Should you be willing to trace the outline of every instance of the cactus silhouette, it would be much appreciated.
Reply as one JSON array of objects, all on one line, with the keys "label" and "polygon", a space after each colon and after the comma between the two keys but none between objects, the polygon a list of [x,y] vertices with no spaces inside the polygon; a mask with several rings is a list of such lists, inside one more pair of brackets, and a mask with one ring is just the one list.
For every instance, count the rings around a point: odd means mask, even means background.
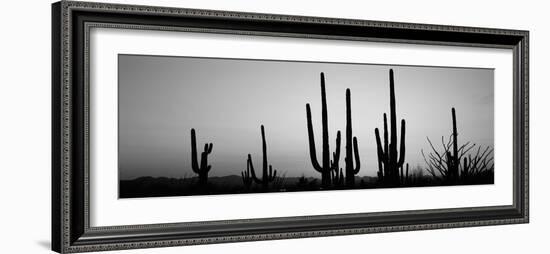
[{"label": "cactus silhouette", "polygon": [[455,108],[453,106],[452,111],[452,121],[453,125],[452,140],[452,154],[451,151],[447,151],[446,155],[447,157],[447,170],[448,168],[447,180],[451,182],[455,182],[458,181],[459,175],[460,160],[460,156],[458,153],[457,133],[456,118]]},{"label": "cactus silhouette", "polygon": [[322,187],[327,188],[331,185],[331,172],[339,170],[338,165],[340,150],[340,131],[337,131],[336,145],[336,149],[333,155],[333,161],[330,160],[329,140],[328,127],[328,114],[325,87],[325,80],[324,73],[320,73],[321,83],[321,92],[322,114],[322,160],[320,164],[317,159],[313,127],[310,106],[308,102],[306,105],[307,123],[309,142],[310,156],[313,168],[321,174],[321,183]]},{"label": "cactus silhouette", "polygon": [[379,169],[378,173],[379,181],[385,184],[392,185],[400,185],[399,173],[399,169],[403,167],[405,156],[405,121],[403,118],[401,121],[400,149],[398,154],[397,147],[397,132],[396,107],[394,85],[394,74],[391,68],[389,73],[390,83],[390,132],[389,146],[388,141],[387,118],[384,112],[384,146],[382,146],[378,128],[375,129],[375,133],[377,146],[378,161]]},{"label": "cactus silhouette", "polygon": [[199,185],[204,186],[207,184],[208,174],[211,168],[211,165],[208,165],[208,156],[212,151],[213,147],[213,143],[205,143],[204,150],[201,154],[201,161],[199,166],[197,154],[196,141],[196,137],[195,130],[191,128],[191,132],[192,164],[192,168],[193,172],[199,175]]},{"label": "cactus silhouette", "polygon": [[331,171],[331,181],[334,187],[335,186],[342,186],[344,183],[345,178],[344,177],[343,170],[340,168],[339,170],[335,170]]},{"label": "cactus silhouette", "polygon": [[333,152],[333,158],[330,165],[331,165],[332,170],[331,171],[331,184],[335,186],[341,186],[344,184],[344,180],[345,180],[342,168],[339,167],[340,149],[341,138],[340,131],[338,131],[337,134],[336,140],[337,148],[335,152]]},{"label": "cactus silhouette", "polygon": [[273,182],[276,178],[277,171],[272,169],[272,164],[268,166],[267,155],[267,147],[265,137],[264,125],[261,125],[262,145],[263,160],[262,161],[262,179],[260,179],[256,176],[251,156],[251,154],[248,154],[247,163],[247,170],[250,169],[250,173],[253,179],[256,184],[261,184],[265,191],[267,190],[270,182]]},{"label": "cactus silhouette", "polygon": [[242,180],[244,185],[246,189],[249,189],[250,188],[253,181],[253,180],[250,173],[250,166],[247,159],[247,167],[246,171],[242,171],[241,174]]},{"label": "cactus silhouette", "polygon": [[[346,177],[345,179],[346,185],[350,187],[354,186],[355,182],[355,175],[359,173],[360,167],[360,161],[357,142],[357,138],[353,137],[352,130],[351,104],[351,93],[349,87],[346,91],[346,144],[345,151],[346,149],[345,166]],[[354,154],[355,157],[352,156],[352,149]],[[354,158],[355,158],[355,168],[354,165]],[[353,144],[352,141],[352,136],[353,138]]]}]

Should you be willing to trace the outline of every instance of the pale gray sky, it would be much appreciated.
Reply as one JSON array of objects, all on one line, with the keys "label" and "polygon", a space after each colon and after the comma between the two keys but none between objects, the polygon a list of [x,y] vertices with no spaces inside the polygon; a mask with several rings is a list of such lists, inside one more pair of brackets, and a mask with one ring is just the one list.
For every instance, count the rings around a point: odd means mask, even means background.
[{"label": "pale gray sky", "polygon": [[[358,175],[376,175],[377,167],[374,128],[383,128],[383,112],[389,113],[389,68],[394,69],[398,121],[406,119],[406,160],[411,166],[424,165],[420,149],[428,149],[427,136],[434,141],[440,141],[442,135],[449,136],[452,129],[451,108],[456,107],[459,142],[471,141],[478,144],[494,146],[494,77],[492,69],[457,68],[302,62],[200,58],[130,55],[119,55],[119,174],[122,180],[143,176],[163,176],[170,177],[193,176],[191,169],[190,130],[195,127],[197,134],[197,144],[200,153],[205,142],[213,142],[213,151],[209,158],[212,168],[210,176],[238,175],[246,166],[246,155],[251,152],[257,169],[261,164],[261,145],[260,124],[265,125],[269,163],[288,176],[320,176],[312,167],[309,157],[305,105],[310,102],[319,159],[321,155],[321,117],[320,72],[325,72],[329,119],[330,146],[333,151],[337,129],[345,133],[345,90],[351,88],[353,126],[354,136],[357,136],[362,167]],[[342,138],[342,150],[346,142]],[[344,165],[342,154],[340,165]]]}]

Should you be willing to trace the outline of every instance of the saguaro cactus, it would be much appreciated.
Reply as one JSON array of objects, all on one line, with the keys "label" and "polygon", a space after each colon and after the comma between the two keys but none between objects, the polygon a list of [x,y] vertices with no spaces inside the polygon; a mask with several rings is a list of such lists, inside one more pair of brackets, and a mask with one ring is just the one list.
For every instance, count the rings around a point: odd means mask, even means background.
[{"label": "saguaro cactus", "polygon": [[267,147],[265,137],[264,125],[261,125],[262,145],[263,160],[262,161],[262,179],[260,179],[256,176],[253,164],[251,157],[251,154],[248,154],[247,165],[247,170],[250,169],[250,173],[255,183],[261,184],[265,191],[269,187],[269,183],[274,181],[276,178],[277,171],[273,169],[271,164],[268,168],[267,153]]},{"label": "saguaro cactus", "polygon": [[379,181],[386,184],[395,185],[399,185],[400,181],[399,176],[399,169],[403,167],[405,156],[405,120],[401,119],[400,152],[397,151],[397,138],[396,107],[394,85],[394,74],[391,68],[389,73],[390,79],[390,120],[391,128],[389,147],[388,144],[387,118],[384,112],[384,146],[382,147],[381,141],[378,128],[375,129],[375,133],[377,145],[378,161],[379,169],[378,173]]},{"label": "saguaro cactus", "polygon": [[320,173],[321,173],[321,183],[324,188],[331,186],[331,171],[338,170],[338,166],[340,145],[340,131],[337,131],[336,148],[335,152],[333,154],[334,157],[331,163],[330,156],[328,126],[328,116],[326,95],[325,88],[325,80],[324,73],[320,73],[321,81],[321,93],[322,115],[322,160],[321,165],[317,159],[314,135],[311,113],[310,105],[306,103],[307,124],[309,141],[310,155],[311,161],[314,169]]},{"label": "saguaro cactus", "polygon": [[[346,91],[346,148],[345,167],[346,177],[345,181],[347,186],[354,186],[355,182],[355,175],[359,173],[360,167],[360,161],[357,142],[357,138],[353,137],[352,130],[351,102],[351,93],[349,88]],[[352,157],[352,149],[355,157],[355,168],[354,165],[354,157]],[[353,138],[353,145],[352,142],[352,136]]]},{"label": "saguaro cactus", "polygon": [[247,159],[247,167],[246,171],[242,171],[241,174],[242,180],[244,185],[246,189],[249,189],[250,188],[253,181],[253,180],[250,173],[250,167]]},{"label": "saguaro cactus", "polygon": [[451,182],[455,182],[458,181],[459,175],[460,159],[460,155],[458,154],[458,150],[457,135],[458,137],[456,122],[456,116],[455,109],[453,106],[452,111],[452,121],[453,125],[452,142],[452,154],[449,150],[446,154],[447,158],[446,163],[447,161],[447,170],[448,168],[447,180]]},{"label": "saguaro cactus", "polygon": [[211,168],[211,165],[208,165],[208,156],[212,151],[213,147],[213,143],[206,143],[204,146],[204,150],[201,154],[201,162],[199,167],[197,154],[196,141],[196,137],[195,130],[191,128],[191,134],[192,164],[192,168],[193,172],[199,175],[199,185],[203,186],[207,184],[208,174]]},{"label": "saguaro cactus", "polygon": [[335,152],[333,152],[333,158],[330,163],[332,169],[331,172],[331,184],[334,186],[341,186],[344,184],[344,180],[345,180],[342,168],[339,167],[340,149],[341,138],[340,131],[338,131],[337,134],[336,140],[337,148]]}]

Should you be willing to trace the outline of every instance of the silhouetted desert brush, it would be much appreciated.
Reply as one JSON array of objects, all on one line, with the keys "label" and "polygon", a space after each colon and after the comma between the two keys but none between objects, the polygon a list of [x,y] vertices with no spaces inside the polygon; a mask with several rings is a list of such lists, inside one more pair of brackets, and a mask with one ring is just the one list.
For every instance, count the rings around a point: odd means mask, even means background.
[{"label": "silhouetted desert brush", "polygon": [[[427,171],[435,178],[441,179],[447,183],[453,184],[457,183],[480,182],[492,181],[492,177],[494,169],[493,153],[493,149],[489,147],[483,148],[470,142],[467,142],[461,145],[458,144],[458,137],[456,115],[455,108],[452,108],[452,134],[447,142],[443,136],[441,139],[442,149],[438,151],[435,147],[431,140],[427,138],[429,144],[432,151],[428,154],[421,152],[427,165]],[[477,147],[477,153],[469,153]]]}]

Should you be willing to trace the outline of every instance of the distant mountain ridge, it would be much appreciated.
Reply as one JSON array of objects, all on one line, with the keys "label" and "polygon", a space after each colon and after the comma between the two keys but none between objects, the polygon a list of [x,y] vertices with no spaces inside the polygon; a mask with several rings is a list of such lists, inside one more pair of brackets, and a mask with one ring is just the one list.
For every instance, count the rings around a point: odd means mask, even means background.
[{"label": "distant mountain ridge", "polygon": [[[136,182],[163,181],[175,183],[178,182],[185,183],[189,183],[198,182],[198,177],[196,176],[184,178],[156,177],[146,176],[125,180],[121,180],[121,182]],[[242,186],[243,183],[241,175],[228,175],[226,176],[209,176],[208,181],[209,183],[222,186]],[[377,177],[367,176],[356,176],[355,179],[358,183],[362,181],[366,183],[373,183],[377,181]],[[285,185],[294,185],[298,183],[302,176],[298,177],[283,177]],[[320,183],[321,179],[311,176],[307,177],[303,176],[308,182],[316,181]]]}]

